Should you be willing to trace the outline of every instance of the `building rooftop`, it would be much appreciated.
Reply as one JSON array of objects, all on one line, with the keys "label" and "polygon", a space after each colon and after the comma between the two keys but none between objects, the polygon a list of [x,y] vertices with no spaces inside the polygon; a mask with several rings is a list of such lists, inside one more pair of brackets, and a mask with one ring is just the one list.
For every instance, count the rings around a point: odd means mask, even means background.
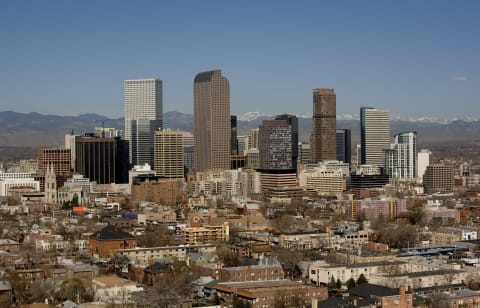
[{"label": "building rooftop", "polygon": [[135,237],[129,233],[119,229],[113,225],[109,225],[104,228],[103,229],[92,234],[90,237],[91,238],[104,241],[107,240],[119,240],[134,239]]},{"label": "building rooftop", "polygon": [[348,292],[352,295],[364,298],[373,297],[373,296],[378,297],[391,296],[395,295],[399,295],[399,289],[396,289],[383,286],[374,284],[366,283],[362,284],[360,284],[360,285],[350,289],[349,290]]}]

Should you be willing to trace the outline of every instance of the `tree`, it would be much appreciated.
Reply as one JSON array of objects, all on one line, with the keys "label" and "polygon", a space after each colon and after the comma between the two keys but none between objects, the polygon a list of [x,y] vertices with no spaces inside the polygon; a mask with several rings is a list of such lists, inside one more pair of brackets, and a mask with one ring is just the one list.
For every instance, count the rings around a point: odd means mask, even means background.
[{"label": "tree", "polygon": [[408,210],[407,215],[409,222],[413,225],[417,225],[421,226],[425,224],[426,220],[426,214],[423,205],[412,205]]},{"label": "tree", "polygon": [[342,283],[340,279],[338,277],[335,285],[335,286],[337,289],[341,289],[342,287]]},{"label": "tree", "polygon": [[155,303],[156,307],[162,308],[167,307],[171,304],[180,304],[182,301],[190,299],[194,297],[194,293],[197,291],[195,282],[198,276],[189,269],[183,261],[181,262],[176,262],[171,266],[172,271],[170,273],[161,276],[156,279],[153,287],[147,288],[143,291],[133,294],[133,301],[137,303],[138,307],[151,307],[151,303]]},{"label": "tree", "polygon": [[46,280],[35,280],[32,284],[31,289],[30,300],[33,302],[44,302],[46,298],[47,299],[51,301],[54,297],[55,293],[55,288],[53,280],[49,279],[44,279]]},{"label": "tree", "polygon": [[56,294],[56,298],[63,301],[66,300],[77,301],[84,296],[87,292],[82,280],[81,280],[77,278],[69,278],[71,279],[64,280],[61,284]]},{"label": "tree", "polygon": [[357,285],[364,284],[364,283],[368,283],[368,281],[364,275],[363,273],[361,274],[360,274],[357,280]]},{"label": "tree", "polygon": [[346,285],[348,289],[354,288],[356,285],[356,283],[354,279],[352,278],[351,278],[347,281]]},{"label": "tree", "polygon": [[334,277],[332,274],[330,281],[328,285],[329,288],[335,288],[336,286],[336,282]]},{"label": "tree", "polygon": [[157,226],[149,228],[145,231],[144,236],[138,238],[139,246],[148,247],[156,247],[172,245],[180,245],[179,239],[175,237],[174,232],[170,230],[164,226]]},{"label": "tree", "polygon": [[417,241],[417,230],[414,226],[407,224],[401,224],[395,228],[387,226],[381,230],[378,231],[377,236],[379,242],[382,243],[387,244],[392,248],[405,248],[409,247],[414,246]]},{"label": "tree", "polygon": [[71,202],[71,206],[75,206],[79,205],[78,201],[79,202],[78,194],[76,193],[75,193],[72,198]]},{"label": "tree", "polygon": [[466,283],[469,289],[477,291],[478,290],[480,290],[480,275],[478,274],[472,274],[467,277]]},{"label": "tree", "polygon": [[250,308],[252,307],[250,303],[245,303],[241,300],[235,295],[233,298],[232,305],[233,308]]},{"label": "tree", "polygon": [[286,214],[283,214],[282,216],[274,218],[272,221],[272,227],[273,227],[279,231],[284,232],[289,231],[292,227],[294,222],[294,218],[290,215]]}]

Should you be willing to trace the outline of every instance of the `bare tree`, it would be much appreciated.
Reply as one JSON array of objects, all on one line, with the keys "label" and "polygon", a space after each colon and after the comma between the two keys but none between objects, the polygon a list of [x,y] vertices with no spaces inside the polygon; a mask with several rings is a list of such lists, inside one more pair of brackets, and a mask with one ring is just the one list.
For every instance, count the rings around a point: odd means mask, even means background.
[{"label": "bare tree", "polygon": [[283,214],[282,216],[277,217],[272,220],[272,227],[279,231],[284,232],[291,230],[292,226],[293,226],[294,220],[292,216],[287,214]]},{"label": "bare tree", "polygon": [[31,287],[30,296],[30,300],[33,302],[44,302],[46,298],[50,301],[53,301],[55,297],[55,287],[54,282],[50,279],[46,279],[44,280],[37,280],[32,283]]}]

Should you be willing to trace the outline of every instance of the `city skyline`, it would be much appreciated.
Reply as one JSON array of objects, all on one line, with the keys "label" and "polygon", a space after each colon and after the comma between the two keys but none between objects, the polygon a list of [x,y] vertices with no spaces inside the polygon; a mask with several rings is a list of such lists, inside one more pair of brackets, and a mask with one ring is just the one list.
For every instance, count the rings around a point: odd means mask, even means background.
[{"label": "city skyline", "polygon": [[[372,105],[400,116],[476,116],[480,114],[476,96],[480,68],[476,58],[480,48],[475,32],[480,26],[477,14],[480,3],[465,2],[453,6],[450,1],[406,2],[391,4],[374,1],[367,5],[353,2],[343,3],[304,2],[300,5],[284,2],[209,3],[200,5],[194,2],[169,4],[149,3],[134,5],[124,2],[86,2],[69,4],[53,1],[47,5],[29,1],[0,3],[0,23],[4,44],[0,54],[0,109],[21,112],[33,111],[50,114],[79,114],[92,112],[116,118],[122,116],[122,80],[155,77],[164,80],[164,110],[193,114],[192,77],[199,71],[222,69],[230,78],[232,115],[252,111],[273,114],[309,113],[311,109],[311,89],[320,87],[335,88],[338,96],[337,114],[355,114],[360,106]],[[200,23],[208,37],[197,30]],[[451,38],[454,43],[446,45],[445,38]]]}]

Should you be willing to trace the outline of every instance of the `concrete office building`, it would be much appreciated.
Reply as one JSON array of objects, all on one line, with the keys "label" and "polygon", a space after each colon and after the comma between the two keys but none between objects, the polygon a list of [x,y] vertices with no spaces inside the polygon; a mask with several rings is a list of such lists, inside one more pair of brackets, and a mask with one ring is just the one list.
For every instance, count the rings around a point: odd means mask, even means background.
[{"label": "concrete office building", "polygon": [[179,131],[164,130],[155,132],[154,141],[155,174],[160,177],[165,178],[183,178],[184,174],[184,153],[183,132]]},{"label": "concrete office building", "polygon": [[257,128],[251,130],[251,135],[250,142],[251,140],[250,148],[258,148],[259,146],[258,142],[259,134],[259,129]]},{"label": "concrete office building", "polygon": [[237,139],[238,152],[237,155],[246,155],[247,152],[250,148],[251,141],[251,137],[250,135],[246,135],[244,136],[238,136]]},{"label": "concrete office building", "polygon": [[197,74],[194,80],[194,124],[195,146],[195,159],[196,171],[205,171],[211,169],[230,169],[231,141],[230,102],[229,83],[228,79],[221,74],[221,70],[214,70]]},{"label": "concrete office building", "polygon": [[350,164],[351,162],[351,130],[349,129],[337,129],[336,132],[336,160],[346,163]]},{"label": "concrete office building", "polygon": [[291,146],[292,158],[293,168],[297,170],[297,165],[299,153],[298,144],[299,140],[298,123],[298,119],[296,116],[285,114],[281,115],[276,116],[275,120],[282,120],[287,121],[291,128],[291,143],[290,141]]},{"label": "concrete office building", "polygon": [[414,179],[417,175],[417,140],[415,132],[403,132],[394,136],[394,143],[390,145],[390,148],[385,150],[385,156],[386,162],[385,164],[386,172],[391,178],[404,179]]},{"label": "concrete office building", "polygon": [[277,116],[275,120],[264,120],[259,128],[259,143],[260,169],[291,169],[296,170],[297,166],[298,152],[298,120],[295,116],[287,115],[280,115],[282,116]]},{"label": "concrete office building", "polygon": [[6,197],[11,195],[10,192],[11,189],[20,188],[27,188],[32,191],[40,191],[40,181],[34,180],[34,173],[5,173],[0,171],[0,197]]},{"label": "concrete office building", "polygon": [[75,168],[75,159],[76,161],[75,154],[76,154],[75,147],[76,137],[78,137],[78,135],[75,135],[72,129],[72,131],[70,134],[66,134],[65,137],[65,149],[69,149],[70,150],[71,160],[71,170],[74,170]]},{"label": "concrete office building", "polygon": [[385,150],[390,148],[390,119],[389,112],[368,107],[362,107],[360,111],[361,119],[361,164],[375,165],[381,167],[385,167]]},{"label": "concrete office building", "polygon": [[259,150],[256,148],[251,148],[246,151],[247,163],[247,168],[256,169],[260,168],[260,157]]},{"label": "concrete office building", "polygon": [[163,111],[162,84],[161,80],[154,78],[148,79],[128,80],[124,80],[125,123],[125,138],[129,143],[129,162],[133,165],[142,165],[147,163],[153,166],[153,139],[154,131],[163,128],[163,120],[162,115]]},{"label": "concrete office building", "polygon": [[311,140],[311,156],[312,162],[316,162],[324,160],[336,160],[336,96],[333,89],[318,88],[313,90],[313,118]]},{"label": "concrete office building", "polygon": [[429,166],[430,162],[430,156],[432,153],[432,152],[426,149],[422,149],[418,154],[418,161],[417,174],[417,178],[421,179],[423,176],[426,170],[427,166]]},{"label": "concrete office building", "polygon": [[454,183],[454,171],[452,167],[447,165],[439,164],[435,164],[427,166],[427,167],[423,176],[423,181],[424,189],[425,193],[429,194],[434,193],[447,193],[453,191]]},{"label": "concrete office building", "polygon": [[298,146],[299,150],[299,152],[298,163],[305,164],[312,162],[311,161],[311,154],[310,143],[303,142],[299,142]]},{"label": "concrete office building", "polygon": [[71,153],[70,149],[58,148],[41,148],[38,152],[37,158],[38,166],[38,171],[40,176],[44,176],[50,166],[53,167],[54,172],[58,175],[72,172],[71,171]]}]

